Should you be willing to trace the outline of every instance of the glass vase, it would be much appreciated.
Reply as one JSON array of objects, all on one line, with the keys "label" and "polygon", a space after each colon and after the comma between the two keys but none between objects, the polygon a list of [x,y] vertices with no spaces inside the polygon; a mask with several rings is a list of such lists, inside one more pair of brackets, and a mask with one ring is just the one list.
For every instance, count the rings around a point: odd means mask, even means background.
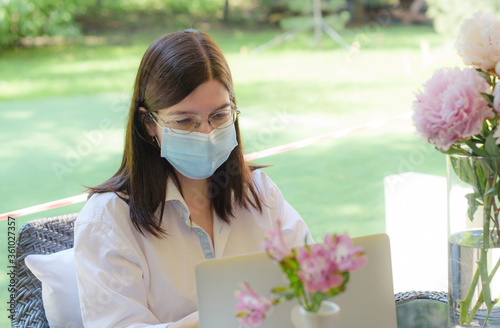
[{"label": "glass vase", "polygon": [[500,157],[477,157],[454,155],[447,155],[448,181],[448,235],[449,283],[448,292],[449,314],[449,327],[500,327],[500,305],[498,301],[500,294],[500,275],[497,271],[500,265],[500,230],[498,221],[500,209],[499,195],[500,191]]}]

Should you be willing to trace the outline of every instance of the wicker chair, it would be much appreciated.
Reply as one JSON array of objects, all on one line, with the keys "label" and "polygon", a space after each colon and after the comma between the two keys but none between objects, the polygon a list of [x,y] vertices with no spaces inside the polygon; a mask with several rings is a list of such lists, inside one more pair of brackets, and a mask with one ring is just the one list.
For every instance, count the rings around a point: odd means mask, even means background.
[{"label": "wicker chair", "polygon": [[411,291],[407,292],[401,292],[395,294],[395,300],[396,304],[402,303],[408,301],[420,299],[439,301],[443,303],[448,303],[448,295],[446,292],[424,291]]},{"label": "wicker chair", "polygon": [[406,328],[419,328],[423,327],[430,328],[437,328],[448,327],[448,319],[449,311],[447,292],[420,291],[409,291],[395,294],[397,322],[397,327]]},{"label": "wicker chair", "polygon": [[23,225],[19,231],[16,253],[16,265],[15,300],[16,306],[12,327],[17,328],[49,328],[42,303],[41,282],[33,275],[24,262],[25,257],[31,254],[49,254],[69,248],[73,247],[74,235],[74,222],[78,214],[73,214],[41,219],[29,222]]}]

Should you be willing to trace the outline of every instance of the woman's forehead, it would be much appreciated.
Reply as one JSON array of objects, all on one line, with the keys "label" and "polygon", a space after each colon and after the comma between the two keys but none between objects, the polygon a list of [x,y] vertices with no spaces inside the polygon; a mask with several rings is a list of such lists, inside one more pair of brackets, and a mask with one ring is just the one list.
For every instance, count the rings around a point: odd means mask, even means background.
[{"label": "woman's forehead", "polygon": [[166,115],[188,114],[203,115],[207,115],[213,112],[230,106],[230,99],[229,92],[225,86],[220,82],[216,80],[209,80],[209,81],[202,83],[180,102],[168,108],[160,110],[159,113]]}]

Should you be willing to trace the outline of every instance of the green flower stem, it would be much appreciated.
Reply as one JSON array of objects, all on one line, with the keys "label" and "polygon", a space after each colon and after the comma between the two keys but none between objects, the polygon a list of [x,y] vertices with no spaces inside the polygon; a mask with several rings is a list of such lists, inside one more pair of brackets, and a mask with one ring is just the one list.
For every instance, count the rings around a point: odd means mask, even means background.
[{"label": "green flower stem", "polygon": [[[477,268],[465,298],[460,304],[460,313],[459,322],[462,324],[469,324],[473,317],[468,315],[474,293],[475,290],[479,282],[479,277],[481,277],[481,283],[482,289],[481,293],[482,297],[477,300],[473,310],[479,307],[483,301],[486,303],[487,311],[487,315],[488,317],[494,304],[491,299],[490,282],[487,270],[487,248],[489,244],[490,215],[493,197],[484,195],[483,229],[483,244],[481,249],[480,258],[477,264]],[[489,190],[493,182],[488,178],[486,188],[483,190]]]},{"label": "green flower stem", "polygon": [[302,305],[306,311],[312,311],[310,301],[310,296],[308,292],[306,291],[304,285],[303,287],[303,303]]},{"label": "green flower stem", "polygon": [[[485,200],[483,218],[483,245],[481,249],[481,253],[480,258],[478,265],[480,269],[481,280],[482,284],[484,300],[486,304],[488,311],[488,316],[492,308],[492,304],[490,286],[489,287],[490,282],[488,277],[487,258],[490,234],[490,216],[493,197],[484,195]],[[491,182],[492,181],[488,180],[486,190],[489,190],[491,187]]]},{"label": "green flower stem", "polygon": [[[494,229],[496,232],[496,237],[497,241],[500,240],[500,228],[499,224],[498,217],[500,213],[500,208],[497,207],[494,201],[492,205],[493,207],[493,212],[494,214],[492,219],[494,224]],[[492,240],[494,240],[495,239],[494,235],[494,231],[492,231]]]},{"label": "green flower stem", "polygon": [[483,296],[482,291],[478,299],[478,300],[475,305],[471,312],[469,314],[467,320],[467,324],[471,325],[470,324],[479,309],[484,302]]},{"label": "green flower stem", "polygon": [[[469,314],[467,322],[470,323],[474,317],[480,307],[484,302],[483,292],[482,289],[478,299],[478,300],[472,311]],[[490,283],[500,266],[500,259],[499,259],[496,264],[489,276],[488,278]]]},{"label": "green flower stem", "polygon": [[469,321],[467,320],[468,310],[472,301],[472,296],[473,298],[475,287],[477,286],[480,274],[479,269],[479,267],[477,267],[468,291],[466,296],[464,300],[459,302],[460,306],[460,313],[459,320],[460,324],[470,324],[470,319]]},{"label": "green flower stem", "polygon": [[[473,153],[472,155],[475,156],[480,156],[485,152],[476,146],[476,144],[471,140],[467,140],[465,143],[470,147]],[[477,186],[480,187],[480,185],[481,184],[477,183]],[[476,179],[478,178],[476,173]],[[488,190],[487,188],[486,190]]]}]

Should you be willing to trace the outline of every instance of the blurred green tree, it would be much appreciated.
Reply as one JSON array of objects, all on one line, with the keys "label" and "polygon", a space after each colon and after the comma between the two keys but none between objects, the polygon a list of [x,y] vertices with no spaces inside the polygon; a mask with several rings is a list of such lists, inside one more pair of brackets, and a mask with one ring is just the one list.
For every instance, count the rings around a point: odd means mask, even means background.
[{"label": "blurred green tree", "polygon": [[42,0],[38,1],[22,0],[6,0],[3,7],[0,8],[0,46],[13,45],[17,43],[22,37],[53,36],[75,36],[80,34],[79,26],[74,22],[74,16],[79,13],[87,7],[89,0]]},{"label": "blurred green tree", "polygon": [[225,3],[223,16],[223,20],[226,21],[228,20],[229,16],[229,0],[226,0]]}]

